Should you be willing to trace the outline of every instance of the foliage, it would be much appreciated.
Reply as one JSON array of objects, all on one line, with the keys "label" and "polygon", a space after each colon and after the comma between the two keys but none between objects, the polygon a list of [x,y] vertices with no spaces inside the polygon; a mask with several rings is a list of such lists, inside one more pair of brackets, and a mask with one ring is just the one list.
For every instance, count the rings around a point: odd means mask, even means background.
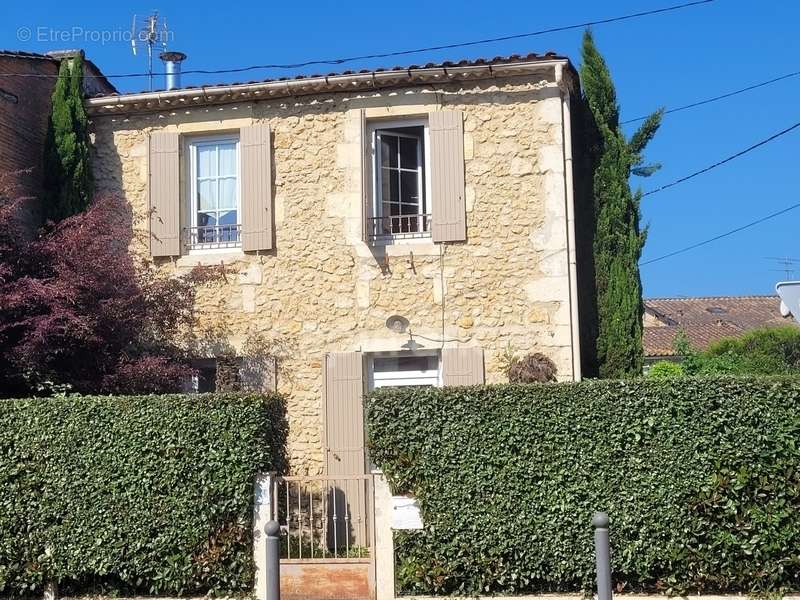
[{"label": "foliage", "polygon": [[65,594],[100,593],[200,594],[208,591],[247,592],[253,587],[252,532],[253,482],[256,472],[283,468],[286,427],[283,403],[278,396],[231,395],[45,398],[3,401],[0,408],[0,596],[42,596],[43,582],[56,581]]},{"label": "foliage", "polygon": [[591,591],[594,575],[591,515],[601,509],[611,515],[613,578],[619,590],[657,592],[777,592],[800,589],[800,379],[783,378],[724,378],[640,379],[625,381],[598,380],[572,384],[380,389],[366,399],[371,460],[380,466],[397,492],[410,492],[419,499],[425,527],[423,531],[398,533],[398,577],[404,593],[449,593],[468,594]]},{"label": "foliage", "polygon": [[83,104],[83,56],[77,55],[73,58],[62,60],[52,95],[45,149],[43,181],[45,194],[44,203],[45,213],[48,219],[58,221],[81,212],[88,207],[93,197],[94,186],[90,162],[90,145],[87,116]]},{"label": "foliage", "polygon": [[800,328],[790,325],[783,326],[769,326],[755,329],[736,337],[725,338],[711,344],[705,352],[693,350],[684,336],[676,340],[675,345],[676,352],[684,357],[684,367],[686,372],[691,375],[731,374],[736,375],[784,375],[800,374]]},{"label": "foliage", "polygon": [[662,379],[685,376],[685,372],[683,366],[679,363],[672,361],[665,361],[659,361],[653,364],[647,373],[648,377],[656,379]]},{"label": "foliage", "polygon": [[598,133],[592,152],[595,157],[593,184],[595,223],[593,246],[598,319],[597,356],[600,377],[613,378],[636,375],[641,372],[643,359],[641,318],[643,311],[641,283],[638,264],[647,234],[640,227],[640,212],[641,190],[632,193],[629,183],[630,175],[648,176],[658,169],[660,165],[644,165],[643,151],[660,126],[663,109],[649,116],[628,141],[619,124],[619,107],[613,82],[606,63],[596,47],[591,33],[588,29],[583,37],[581,77],[586,101]]},{"label": "foliage", "polygon": [[548,357],[540,353],[532,353],[514,361],[508,371],[508,375],[510,383],[533,383],[537,382],[544,383],[556,381],[557,368],[554,362]]},{"label": "foliage", "polygon": [[193,321],[194,284],[186,278],[161,276],[145,262],[137,263],[127,249],[132,235],[130,214],[122,201],[113,197],[100,197],[84,212],[45,229],[38,238],[32,239],[11,216],[15,206],[13,201],[0,206],[0,396],[42,394],[64,391],[116,393],[178,391],[189,372],[173,339]]}]

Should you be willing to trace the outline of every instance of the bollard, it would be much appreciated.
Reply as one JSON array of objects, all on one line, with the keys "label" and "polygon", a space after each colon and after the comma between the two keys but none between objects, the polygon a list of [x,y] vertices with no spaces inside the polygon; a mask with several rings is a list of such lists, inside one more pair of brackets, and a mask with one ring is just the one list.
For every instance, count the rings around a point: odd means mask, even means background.
[{"label": "bollard", "polygon": [[612,600],[612,591],[610,557],[609,528],[609,518],[606,513],[598,512],[593,515],[592,523],[595,529],[594,536],[596,559],[597,581],[597,596],[598,600]]},{"label": "bollard", "polygon": [[266,600],[280,600],[280,552],[279,548],[280,538],[280,527],[278,521],[272,520],[265,525],[266,543]]}]

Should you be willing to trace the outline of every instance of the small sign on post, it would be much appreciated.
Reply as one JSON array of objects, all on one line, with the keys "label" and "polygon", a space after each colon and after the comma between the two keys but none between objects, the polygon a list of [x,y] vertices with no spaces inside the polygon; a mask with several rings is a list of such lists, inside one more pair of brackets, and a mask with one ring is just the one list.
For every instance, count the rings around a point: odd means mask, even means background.
[{"label": "small sign on post", "polygon": [[392,517],[392,529],[399,530],[416,530],[424,528],[419,505],[415,498],[406,496],[392,496],[392,503],[393,508]]}]

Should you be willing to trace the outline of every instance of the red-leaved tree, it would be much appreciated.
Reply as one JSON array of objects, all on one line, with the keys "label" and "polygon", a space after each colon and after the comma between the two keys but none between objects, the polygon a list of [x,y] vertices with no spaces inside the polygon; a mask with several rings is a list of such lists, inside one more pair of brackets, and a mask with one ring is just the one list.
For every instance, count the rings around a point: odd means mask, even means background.
[{"label": "red-leaved tree", "polygon": [[[59,391],[94,393],[166,392],[180,390],[191,371],[176,340],[180,332],[189,328],[193,317],[194,293],[190,279],[159,276],[146,261],[137,261],[127,250],[132,237],[131,216],[125,202],[112,196],[98,197],[86,211],[43,229],[34,237],[16,217],[19,202],[6,200],[0,204],[0,395],[8,396]],[[0,198],[14,198],[12,186],[7,175],[0,180]]]}]

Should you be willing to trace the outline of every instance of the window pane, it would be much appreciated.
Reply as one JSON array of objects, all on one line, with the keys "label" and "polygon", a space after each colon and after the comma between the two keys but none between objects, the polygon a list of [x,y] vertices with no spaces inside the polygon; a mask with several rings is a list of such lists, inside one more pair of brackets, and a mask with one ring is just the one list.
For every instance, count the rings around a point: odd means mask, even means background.
[{"label": "window pane", "polygon": [[391,201],[395,202],[399,202],[399,172],[397,171],[386,169],[382,169],[381,174],[381,200],[385,202]]},{"label": "window pane", "polygon": [[376,357],[373,362],[374,372],[379,373],[414,371],[424,372],[429,371],[438,372],[438,356],[411,356],[389,357],[382,358]]},{"label": "window pane", "polygon": [[217,199],[216,195],[217,191],[217,184],[216,180],[202,180],[197,182],[198,210],[204,211],[215,210],[217,205]]},{"label": "window pane", "polygon": [[215,146],[209,145],[201,145],[197,147],[197,177],[205,177],[214,176],[217,174],[216,163],[216,150]]},{"label": "window pane", "polygon": [[219,209],[235,209],[237,206],[237,182],[235,178],[219,179]]},{"label": "window pane", "polygon": [[219,213],[219,217],[218,221],[220,225],[219,236],[218,242],[235,242],[239,241],[238,233],[237,229],[238,219],[237,211],[233,210]]},{"label": "window pane", "polygon": [[202,393],[213,392],[216,388],[216,367],[206,367],[198,369],[197,380],[197,392]]},{"label": "window pane", "polygon": [[407,138],[403,137],[399,138],[400,150],[401,167],[407,169],[418,169],[418,150],[419,140],[414,138]]},{"label": "window pane", "polygon": [[218,221],[220,225],[236,225],[238,222],[237,217],[238,219],[237,210],[232,210],[230,211],[220,212]]},{"label": "window pane", "polygon": [[216,225],[216,217],[214,213],[198,213],[198,226],[203,227]]},{"label": "window pane", "polygon": [[[409,205],[413,206],[412,212],[418,212],[419,201],[418,186],[418,174],[415,172],[404,171],[400,173],[401,181],[400,192],[401,190],[401,202],[405,205]],[[403,214],[408,214],[405,210]]]},{"label": "window pane", "polygon": [[236,145],[232,143],[219,144],[219,175],[224,176],[234,176],[237,174],[236,169]]},{"label": "window pane", "polygon": [[395,168],[397,167],[397,149],[398,137],[383,133],[381,136],[381,166]]}]

